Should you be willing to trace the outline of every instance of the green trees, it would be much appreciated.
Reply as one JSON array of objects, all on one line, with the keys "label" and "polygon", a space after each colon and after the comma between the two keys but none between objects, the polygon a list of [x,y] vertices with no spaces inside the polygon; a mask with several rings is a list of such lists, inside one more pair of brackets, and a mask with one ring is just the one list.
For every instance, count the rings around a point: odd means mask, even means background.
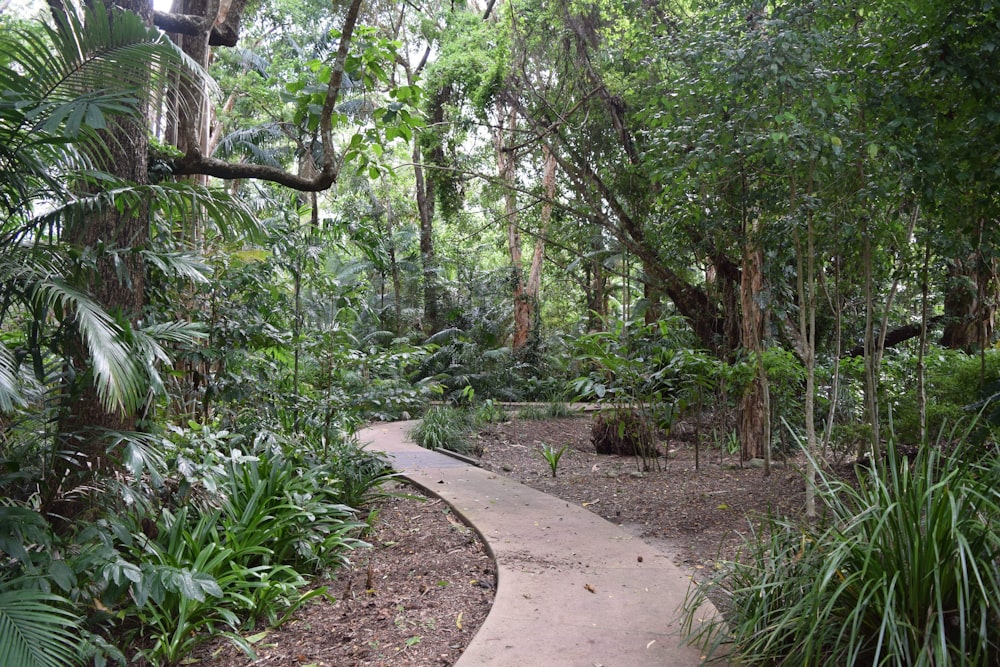
[{"label": "green trees", "polygon": [[[891,413],[914,443],[930,440],[939,413],[957,414],[961,406],[925,409],[948,362],[980,352],[978,384],[992,379],[998,287],[996,264],[999,12],[991,3],[924,0],[865,7],[849,2],[508,2],[481,9],[462,3],[347,3],[229,3],[224,9],[192,1],[168,14],[133,2],[135,13],[56,6],[51,27],[0,27],[0,283],[0,393],[5,459],[40,462],[29,471],[4,461],[0,478],[20,504],[32,496],[21,476],[43,481],[35,509],[75,518],[104,468],[140,480],[162,456],[151,444],[169,427],[288,431],[329,445],[357,415],[400,416],[418,410],[433,388],[515,398],[543,396],[594,370],[577,357],[548,353],[582,332],[668,323],[680,347],[709,351],[736,379],[717,390],[738,405],[742,459],[767,458],[779,420],[803,437],[817,465],[831,445],[877,454],[888,440]],[[920,387],[924,410],[912,409],[909,386]],[[604,353],[614,354],[613,337],[596,335]],[[178,46],[173,48],[150,24],[169,30]],[[936,342],[957,351],[934,357]]]}]

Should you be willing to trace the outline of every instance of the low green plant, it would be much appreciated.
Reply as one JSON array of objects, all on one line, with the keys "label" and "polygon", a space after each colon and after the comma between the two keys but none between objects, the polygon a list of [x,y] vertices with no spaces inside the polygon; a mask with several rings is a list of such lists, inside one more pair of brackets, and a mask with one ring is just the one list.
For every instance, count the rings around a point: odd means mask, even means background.
[{"label": "low green plant", "polygon": [[469,424],[466,413],[461,410],[448,406],[435,406],[428,410],[418,425],[410,431],[410,436],[419,446],[429,449],[444,449],[464,454],[470,453],[473,449],[465,437]]},{"label": "low green plant", "polygon": [[121,615],[136,621],[126,639],[140,646],[139,654],[152,664],[177,664],[200,643],[218,633],[228,636],[250,655],[252,650],[236,631],[264,620],[273,625],[282,623],[294,609],[313,597],[326,594],[323,587],[307,590],[308,575],[332,570],[345,563],[347,551],[365,544],[355,537],[366,525],[356,519],[354,511],[339,501],[339,485],[332,466],[316,462],[306,465],[269,446],[262,446],[252,455],[233,449],[226,458],[216,457],[211,476],[215,499],[208,506],[188,502],[175,510],[161,509],[155,520],[137,514],[113,531],[121,543],[124,556],[108,563],[104,569],[106,601],[125,600]]},{"label": "low green plant", "polygon": [[956,456],[948,459],[925,445],[911,464],[892,452],[882,473],[865,469],[856,486],[821,473],[818,494],[826,503],[825,518],[816,524],[771,517],[746,545],[746,552],[710,585],[695,587],[686,602],[686,628],[692,630],[698,608],[712,589],[728,598],[731,614],[700,627],[695,640],[709,647],[726,641],[742,665],[883,665],[897,667],[1000,665],[1000,621],[995,602],[1000,599],[1000,492],[1000,458],[973,463]]},{"label": "low green plant", "polygon": [[344,505],[357,509],[365,508],[371,501],[382,494],[382,486],[399,475],[393,471],[390,463],[385,453],[369,450],[353,441],[346,441],[332,448],[329,463],[331,473],[336,480],[336,492],[337,500]]},{"label": "low green plant", "polygon": [[553,447],[547,444],[543,444],[539,452],[549,465],[551,471],[552,477],[556,477],[557,473],[557,469],[561,458],[568,449],[568,445],[564,445],[557,450]]},{"label": "low green plant", "polygon": [[475,406],[472,413],[472,422],[477,425],[501,423],[509,420],[509,415],[502,405],[490,399],[488,399]]},{"label": "low green plant", "polygon": [[536,421],[546,419],[548,415],[546,410],[539,406],[530,404],[522,407],[517,411],[517,418],[525,421]]},{"label": "low green plant", "polygon": [[570,412],[569,407],[564,401],[550,401],[545,408],[545,415],[549,418],[560,418],[569,416]]},{"label": "low green plant", "polygon": [[36,577],[16,577],[14,581],[0,581],[0,665],[15,665],[23,667],[59,667],[77,663],[80,646],[81,618],[70,610],[69,601],[60,596],[30,587],[32,582],[37,585],[41,581]]}]

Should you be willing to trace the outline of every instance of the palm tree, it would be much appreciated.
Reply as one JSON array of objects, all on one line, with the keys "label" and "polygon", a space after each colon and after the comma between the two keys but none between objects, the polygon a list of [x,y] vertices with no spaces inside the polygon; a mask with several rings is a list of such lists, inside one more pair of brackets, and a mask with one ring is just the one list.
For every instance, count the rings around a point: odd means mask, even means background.
[{"label": "palm tree", "polygon": [[[240,206],[222,193],[187,183],[149,183],[145,176],[145,151],[123,158],[128,128],[141,130],[145,142],[145,111],[176,77],[202,76],[169,41],[135,15],[94,4],[81,13],[57,14],[55,26],[5,27],[0,31],[0,204],[0,282],[4,294],[0,314],[0,412],[27,403],[27,377],[61,401],[62,442],[70,444],[77,470],[92,474],[97,460],[106,456],[106,430],[132,430],[135,415],[161,384],[157,368],[169,359],[161,343],[189,340],[199,332],[191,325],[169,321],[152,323],[144,312],[143,281],[146,263],[154,263],[160,270],[204,280],[195,263],[182,254],[152,245],[150,223],[199,215],[250,226],[253,218]],[[123,178],[118,172],[129,170],[142,178]],[[141,168],[122,164],[124,160],[143,162]],[[49,479],[52,489],[63,480]]]}]

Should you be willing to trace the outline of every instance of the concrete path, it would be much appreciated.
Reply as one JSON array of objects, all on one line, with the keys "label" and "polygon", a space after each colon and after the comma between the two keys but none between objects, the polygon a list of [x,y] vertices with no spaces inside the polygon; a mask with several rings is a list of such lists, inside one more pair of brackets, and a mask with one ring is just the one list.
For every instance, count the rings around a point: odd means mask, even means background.
[{"label": "concrete path", "polygon": [[[690,667],[704,662],[700,651],[682,642],[678,612],[690,581],[664,553],[583,508],[535,490],[524,485],[413,444],[406,435],[416,421],[376,425],[359,433],[360,440],[393,457],[395,467],[409,480],[448,503],[458,515],[481,535],[497,563],[498,586],[492,610],[455,667]],[[706,607],[699,616],[706,619],[716,611]]]}]

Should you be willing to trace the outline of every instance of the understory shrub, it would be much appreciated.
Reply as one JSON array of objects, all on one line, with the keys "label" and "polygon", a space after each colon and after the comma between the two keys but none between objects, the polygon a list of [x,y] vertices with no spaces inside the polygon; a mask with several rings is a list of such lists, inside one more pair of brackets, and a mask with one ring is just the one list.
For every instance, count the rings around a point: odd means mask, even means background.
[{"label": "understory shrub", "polygon": [[[932,348],[926,356],[926,418],[929,437],[933,438],[948,424],[953,423],[978,411],[984,405],[982,401],[996,391],[994,386],[1000,376],[1000,351],[987,351],[983,357],[967,354],[961,351]],[[899,353],[887,359],[885,372],[888,377],[888,401],[893,415],[892,428],[894,437],[908,444],[917,444],[920,440],[919,416],[915,382],[906,380],[915,376],[916,358]],[[991,410],[987,406],[986,419],[980,422],[980,426],[987,427]]]},{"label": "understory shrub", "polygon": [[890,454],[883,474],[866,469],[855,486],[821,473],[819,495],[826,503],[826,518],[814,524],[771,517],[748,542],[739,562],[730,563],[712,583],[692,589],[686,604],[688,630],[693,627],[698,607],[708,595],[723,594],[732,606],[726,619],[717,618],[698,630],[694,639],[709,648],[728,641],[742,665],[883,665],[896,667],[993,666],[1000,664],[1000,618],[996,605],[1000,597],[1000,464],[995,456],[985,462],[946,457],[925,446],[912,463]]},{"label": "understory shrub", "polygon": [[322,588],[308,590],[308,576],[335,569],[344,563],[349,550],[365,544],[355,537],[364,527],[351,508],[340,502],[340,488],[332,466],[320,464],[304,466],[278,452],[265,449],[250,455],[234,450],[221,462],[215,485],[217,497],[211,509],[182,504],[177,510],[162,509],[153,522],[139,518],[129,533],[116,532],[127,555],[104,570],[110,588],[130,591],[122,616],[136,623],[129,635],[143,657],[154,664],[176,664],[198,644],[216,633],[227,634],[249,651],[236,632],[263,619],[274,626],[305,601],[326,591]]},{"label": "understory shrub", "polygon": [[411,431],[410,435],[419,446],[429,449],[435,449],[440,448],[464,454],[471,453],[473,449],[466,436],[469,426],[469,421],[466,411],[448,406],[435,406],[428,410],[418,425]]}]

